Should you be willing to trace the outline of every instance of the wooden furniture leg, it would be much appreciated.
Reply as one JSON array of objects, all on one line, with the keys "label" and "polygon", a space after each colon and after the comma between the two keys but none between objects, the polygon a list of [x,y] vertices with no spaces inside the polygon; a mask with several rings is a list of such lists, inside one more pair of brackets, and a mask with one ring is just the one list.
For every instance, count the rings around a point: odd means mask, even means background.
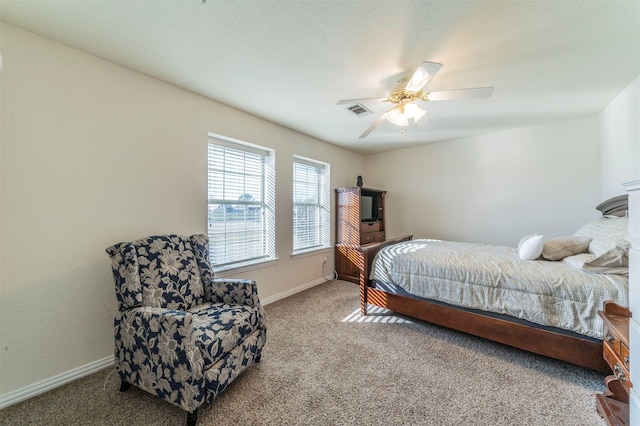
[{"label": "wooden furniture leg", "polygon": [[131,386],[132,385],[124,380],[121,380],[121,384],[120,389],[121,392],[124,392],[130,389]]},{"label": "wooden furniture leg", "polygon": [[197,421],[198,413],[198,409],[195,410],[187,415],[187,426],[195,426]]}]

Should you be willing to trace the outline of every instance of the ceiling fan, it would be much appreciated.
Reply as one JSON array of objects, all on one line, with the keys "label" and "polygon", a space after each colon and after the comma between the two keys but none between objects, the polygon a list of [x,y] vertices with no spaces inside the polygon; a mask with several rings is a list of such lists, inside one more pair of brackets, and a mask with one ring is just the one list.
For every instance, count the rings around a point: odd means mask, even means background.
[{"label": "ceiling fan", "polygon": [[486,87],[429,92],[421,90],[441,68],[443,64],[425,61],[420,64],[412,76],[399,80],[388,97],[378,98],[347,99],[338,101],[336,105],[351,104],[360,104],[364,102],[389,102],[395,105],[381,116],[358,137],[365,138],[386,119],[393,124],[400,127],[408,126],[410,118],[416,122],[427,113],[416,101],[433,101],[484,98],[490,97],[494,89],[493,87]]}]

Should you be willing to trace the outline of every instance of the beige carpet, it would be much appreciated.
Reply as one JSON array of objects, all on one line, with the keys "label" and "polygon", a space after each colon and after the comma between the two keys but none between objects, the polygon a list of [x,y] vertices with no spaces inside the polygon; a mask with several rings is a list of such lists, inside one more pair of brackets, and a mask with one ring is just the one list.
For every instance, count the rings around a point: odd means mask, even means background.
[{"label": "beige carpet", "polygon": [[[605,375],[435,326],[383,313],[362,318],[358,314],[358,287],[349,283],[334,280],[265,307],[268,317],[268,336],[261,363],[249,369],[212,403],[201,407],[198,425],[230,425],[605,425],[596,412],[594,393],[602,391]],[[118,392],[119,378],[108,369],[0,411],[0,425],[182,425],[186,423],[185,412],[135,388],[125,393]]]}]

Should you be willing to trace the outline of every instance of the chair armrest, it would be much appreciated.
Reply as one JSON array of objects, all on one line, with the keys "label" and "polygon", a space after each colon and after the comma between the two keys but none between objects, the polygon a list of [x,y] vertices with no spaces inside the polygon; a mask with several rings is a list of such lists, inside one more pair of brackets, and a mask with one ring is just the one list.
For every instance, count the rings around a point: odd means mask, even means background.
[{"label": "chair armrest", "polygon": [[204,359],[196,344],[191,313],[161,308],[140,307],[117,313],[115,321],[115,357],[116,367],[122,379],[162,398],[190,412],[194,411],[205,401],[204,370]]},{"label": "chair armrest", "polygon": [[214,279],[205,284],[209,284],[209,288],[205,288],[205,292],[210,301],[216,303],[238,304],[256,307],[261,307],[258,295],[257,286],[255,280],[241,279],[222,279]]}]

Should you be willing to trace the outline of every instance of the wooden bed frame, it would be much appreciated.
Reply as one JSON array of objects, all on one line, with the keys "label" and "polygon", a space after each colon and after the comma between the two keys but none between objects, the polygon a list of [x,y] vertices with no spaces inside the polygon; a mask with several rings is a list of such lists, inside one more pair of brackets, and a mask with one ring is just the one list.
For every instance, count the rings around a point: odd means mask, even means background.
[{"label": "wooden bed frame", "polygon": [[374,257],[384,247],[410,239],[410,237],[405,236],[379,243],[362,246],[364,264],[360,276],[360,306],[362,316],[367,315],[367,304],[388,309],[397,313],[484,338],[528,351],[610,374],[611,370],[604,360],[602,342],[595,342],[589,339],[569,335],[468,311],[423,300],[419,300],[385,292],[371,287],[369,275]]}]

